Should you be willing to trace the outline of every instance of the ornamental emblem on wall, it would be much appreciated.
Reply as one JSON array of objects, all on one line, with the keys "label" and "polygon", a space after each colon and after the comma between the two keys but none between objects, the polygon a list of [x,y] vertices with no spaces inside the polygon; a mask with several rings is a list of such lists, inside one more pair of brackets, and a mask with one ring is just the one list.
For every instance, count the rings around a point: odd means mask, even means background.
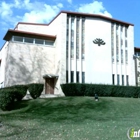
[{"label": "ornamental emblem on wall", "polygon": [[107,44],[102,40],[103,39],[98,38],[97,38],[93,40],[93,43],[98,45],[99,46]]}]

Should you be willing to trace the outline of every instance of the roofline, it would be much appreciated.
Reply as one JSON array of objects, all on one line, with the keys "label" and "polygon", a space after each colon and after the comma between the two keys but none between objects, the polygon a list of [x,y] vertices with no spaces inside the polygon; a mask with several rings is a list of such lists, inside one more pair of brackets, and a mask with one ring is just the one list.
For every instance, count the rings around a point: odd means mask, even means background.
[{"label": "roofline", "polygon": [[61,11],[47,24],[40,23],[36,23],[22,22],[18,22],[15,28],[13,29],[16,29],[19,24],[24,24],[33,25],[48,26],[62,13],[64,13],[68,15],[78,16],[85,17],[94,17],[103,19],[113,22],[128,25],[126,26],[132,25],[130,26],[134,26],[134,24],[127,22],[126,22],[112,18],[98,14],[92,14],[79,12],[65,11]]},{"label": "roofline", "polygon": [[19,24],[23,24],[34,25],[47,26],[49,25],[47,24],[40,23],[36,23],[24,22],[18,22],[14,29],[15,30]]},{"label": "roofline", "polygon": [[123,24],[130,25],[134,26],[134,24],[126,22],[112,18],[98,14],[93,14],[78,12],[65,11],[61,11],[58,15],[61,13],[64,13],[72,15],[80,16],[91,17],[95,17],[100,18],[111,21],[112,22],[117,22],[121,24],[122,23]]},{"label": "roofline", "polygon": [[9,29],[3,39],[7,41],[9,41],[13,35],[23,36],[28,37],[29,36],[30,37],[34,37],[46,39],[55,40],[56,38],[56,36],[43,34],[29,32],[17,30],[13,30]]},{"label": "roofline", "polygon": [[140,48],[138,47],[134,47],[134,50],[136,50],[140,51]]}]

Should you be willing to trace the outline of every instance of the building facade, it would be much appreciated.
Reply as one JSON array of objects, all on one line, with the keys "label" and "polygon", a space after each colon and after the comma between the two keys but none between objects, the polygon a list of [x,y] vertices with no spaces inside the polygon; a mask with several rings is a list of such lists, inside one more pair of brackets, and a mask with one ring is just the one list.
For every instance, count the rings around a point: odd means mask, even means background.
[{"label": "building facade", "polygon": [[40,83],[45,83],[45,89],[44,93],[48,94],[58,94],[63,95],[60,84],[73,82],[76,83],[91,83],[102,84],[127,85],[136,85],[135,66],[135,62],[133,58],[134,52],[134,25],[130,23],[125,22],[114,19],[99,15],[69,12],[65,11],[61,11],[49,24],[39,24],[27,23],[19,22],[16,27],[12,30],[8,30],[4,38],[6,42],[0,52],[0,80],[1,86],[9,86],[17,84]]}]

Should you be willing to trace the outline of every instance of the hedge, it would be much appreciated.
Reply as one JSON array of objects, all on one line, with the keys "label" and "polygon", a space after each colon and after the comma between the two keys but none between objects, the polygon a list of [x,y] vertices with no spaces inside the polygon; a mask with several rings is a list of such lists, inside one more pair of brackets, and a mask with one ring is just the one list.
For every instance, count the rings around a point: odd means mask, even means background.
[{"label": "hedge", "polygon": [[40,97],[41,94],[43,90],[44,84],[33,83],[28,85],[28,89],[32,98],[35,99],[39,97]]},{"label": "hedge", "polygon": [[10,87],[6,87],[3,89],[9,89],[15,91],[15,99],[19,101],[21,101],[26,94],[27,92],[28,86],[26,85],[15,85]]},{"label": "hedge", "polygon": [[13,109],[13,105],[15,98],[15,92],[17,92],[9,89],[3,89],[1,90],[0,91],[0,108],[4,111],[8,111]]},{"label": "hedge", "polygon": [[66,97],[67,96],[95,96],[93,95],[98,94],[98,96],[113,97],[131,97],[136,98],[140,97],[140,87],[132,86],[123,86],[111,85],[95,84],[85,84],[73,83],[69,83],[67,84],[61,84],[61,86],[62,90]]}]

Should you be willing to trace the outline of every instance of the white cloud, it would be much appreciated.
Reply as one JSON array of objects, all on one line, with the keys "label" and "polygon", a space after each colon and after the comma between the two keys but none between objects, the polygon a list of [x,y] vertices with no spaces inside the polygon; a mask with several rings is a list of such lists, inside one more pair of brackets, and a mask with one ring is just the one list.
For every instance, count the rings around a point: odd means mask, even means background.
[{"label": "white cloud", "polygon": [[72,4],[72,0],[67,0],[68,2],[68,3]]},{"label": "white cloud", "polygon": [[45,4],[44,4],[41,10],[35,9],[29,12],[25,13],[23,17],[21,17],[22,21],[31,22],[38,22],[42,23],[49,22],[52,18],[52,17],[56,16],[56,14],[61,10],[59,9],[63,7],[63,5],[61,4],[59,4],[52,6]]},{"label": "white cloud", "polygon": [[106,11],[105,7],[104,7],[102,2],[96,1],[91,2],[93,3],[81,4],[79,8],[76,9],[76,11],[81,12],[95,14],[99,14],[104,15],[109,17],[113,17],[112,16],[108,11]]},{"label": "white cloud", "polygon": [[[16,23],[20,21],[29,22],[37,22],[44,23],[48,22],[60,11],[63,6],[64,5],[60,3],[53,5],[49,5],[42,2],[36,1],[32,2],[29,0],[13,0],[13,2],[8,2],[4,1],[0,2],[0,17],[2,20],[0,22],[2,25],[7,25],[7,22],[11,28],[11,26],[15,26]],[[4,23],[5,21],[5,24]]]}]

